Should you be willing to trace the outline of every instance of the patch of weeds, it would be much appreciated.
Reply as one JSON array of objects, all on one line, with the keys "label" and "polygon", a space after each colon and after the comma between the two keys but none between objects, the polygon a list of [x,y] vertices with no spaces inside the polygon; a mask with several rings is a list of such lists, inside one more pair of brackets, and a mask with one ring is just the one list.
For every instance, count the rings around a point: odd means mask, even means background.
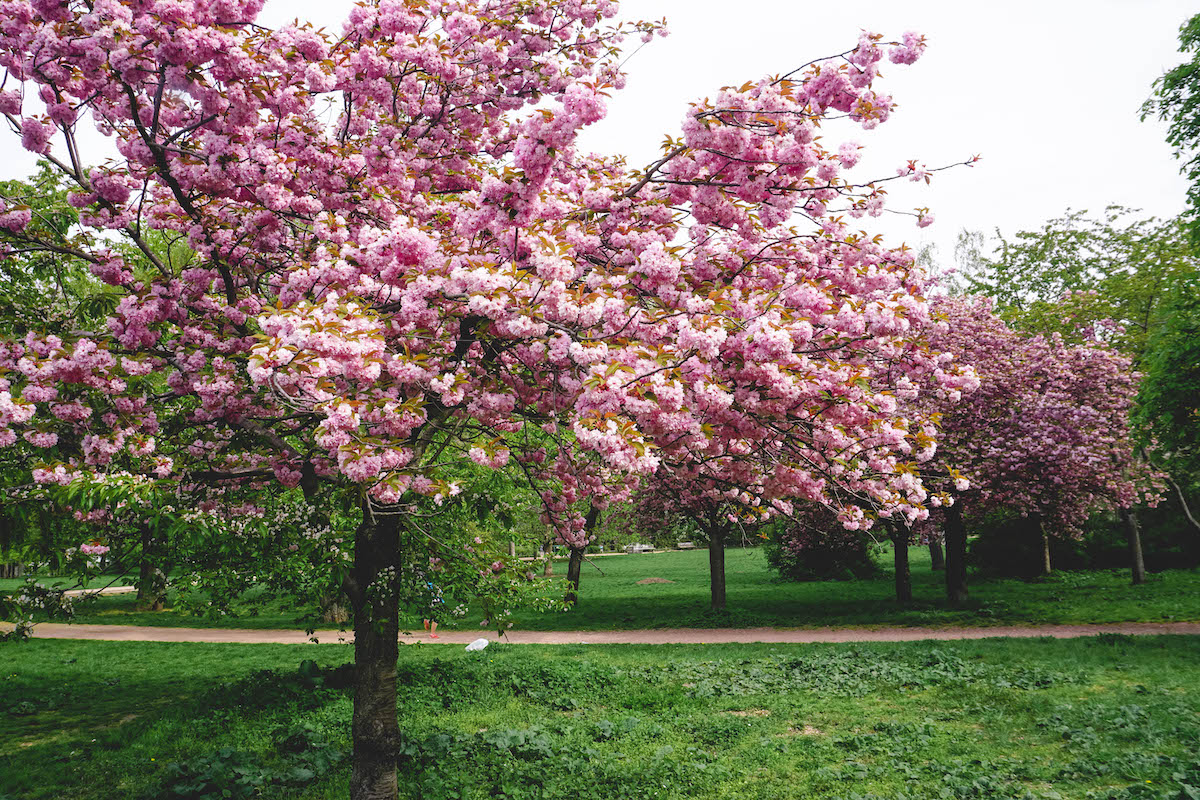
[{"label": "patch of weeds", "polygon": [[1131,703],[1118,705],[1094,703],[1079,707],[1069,704],[1057,706],[1049,715],[1037,721],[1038,727],[1057,733],[1064,739],[1083,744],[1095,744],[1103,732],[1104,739],[1127,742],[1149,743],[1196,740],[1200,735],[1200,718],[1194,710],[1179,706],[1160,706],[1153,709]]},{"label": "patch of weeds", "polygon": [[912,691],[944,686],[985,686],[996,689],[1040,690],[1055,686],[1082,682],[1084,675],[1030,667],[994,666],[934,649],[920,655],[899,658],[876,651],[850,649],[823,651],[801,657],[772,656],[767,658],[697,662],[629,670],[629,678],[649,684],[674,683],[683,687],[690,696],[700,698],[773,694],[794,691],[805,691],[840,697],[862,697],[881,689]]},{"label": "patch of weeds", "polygon": [[[398,765],[411,797],[426,800],[456,800],[467,797],[501,797],[520,800],[597,800],[617,797],[638,800],[661,797],[665,787],[671,787],[669,794],[702,794],[730,778],[731,773],[715,756],[698,747],[659,746],[649,753],[643,750],[635,757],[614,748],[632,736],[642,738],[654,733],[633,717],[617,721],[606,720],[574,726],[562,724],[555,730],[540,726],[522,729],[487,730],[472,734],[441,732],[415,738],[401,736]],[[602,747],[586,744],[580,734],[589,740]]]},{"label": "patch of weeds", "polygon": [[211,754],[168,764],[159,783],[143,796],[148,800],[162,798],[169,800],[244,800],[256,796],[267,786],[303,787],[326,773],[344,758],[344,753],[329,742],[323,731],[307,723],[278,730],[278,752],[264,764],[264,756],[225,747]]},{"label": "patch of weeds", "polygon": [[352,663],[330,668],[322,668],[313,661],[305,659],[294,671],[274,670],[259,670],[234,683],[223,684],[213,690],[213,696],[209,704],[218,707],[242,707],[265,708],[293,703],[306,708],[319,706],[344,693],[353,683],[354,669]]},{"label": "patch of weeds", "polygon": [[714,747],[728,747],[734,745],[745,735],[761,727],[755,720],[743,717],[716,715],[695,720],[690,726],[691,733],[698,742]]},{"label": "patch of weeds", "polygon": [[1089,793],[1089,798],[1100,800],[1200,800],[1200,762],[1193,753],[1185,759],[1169,759],[1162,763],[1162,770],[1152,778],[1143,778],[1124,787]]},{"label": "patch of weeds", "polygon": [[1113,647],[1133,644],[1135,640],[1132,636],[1126,634],[1116,633],[1099,633],[1092,639],[1096,644],[1100,645]]},{"label": "patch of weeds", "polygon": [[403,687],[408,703],[418,705],[433,703],[449,708],[485,701],[500,695],[526,698],[533,702],[556,710],[574,711],[586,706],[586,700],[578,691],[578,686],[588,686],[590,691],[602,691],[611,686],[616,677],[614,669],[585,662],[538,662],[516,661],[496,658],[485,661],[478,659],[434,660],[418,664],[401,664],[397,673],[397,686]]}]

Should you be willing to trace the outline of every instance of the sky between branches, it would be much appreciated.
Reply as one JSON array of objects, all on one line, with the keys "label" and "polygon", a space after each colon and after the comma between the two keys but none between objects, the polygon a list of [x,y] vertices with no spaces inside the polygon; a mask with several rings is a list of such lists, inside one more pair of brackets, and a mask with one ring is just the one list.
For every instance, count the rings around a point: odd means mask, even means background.
[{"label": "sky between branches", "polygon": [[[626,154],[636,167],[656,160],[664,134],[677,134],[689,101],[714,94],[719,87],[789,71],[800,64],[853,47],[863,27],[896,39],[908,29],[926,34],[930,47],[912,69],[885,68],[881,88],[892,93],[900,107],[877,131],[828,131],[831,138],[852,138],[867,147],[854,179],[895,175],[896,168],[913,158],[933,167],[983,154],[979,165],[937,174],[932,185],[894,184],[890,207],[899,211],[927,205],[938,218],[934,225],[918,231],[912,218],[892,216],[862,222],[871,233],[883,232],[891,243],[935,244],[939,264],[951,266],[955,240],[960,229],[1012,232],[1035,228],[1068,208],[1098,211],[1113,203],[1141,209],[1151,215],[1172,216],[1182,211],[1186,187],[1158,122],[1138,122],[1138,112],[1155,78],[1182,59],[1177,51],[1177,27],[1198,9],[1188,0],[1010,0],[1004,3],[964,3],[959,0],[860,0],[854,3],[783,2],[776,0],[628,0],[622,5],[624,18],[667,19],[671,35],[646,45],[627,60],[628,86],[611,102],[609,117],[584,134],[583,143],[598,152]],[[337,32],[352,3],[348,0],[269,0],[259,22],[275,27],[298,17]],[[24,177],[33,170],[33,158],[10,137],[0,162],[0,178]]]}]

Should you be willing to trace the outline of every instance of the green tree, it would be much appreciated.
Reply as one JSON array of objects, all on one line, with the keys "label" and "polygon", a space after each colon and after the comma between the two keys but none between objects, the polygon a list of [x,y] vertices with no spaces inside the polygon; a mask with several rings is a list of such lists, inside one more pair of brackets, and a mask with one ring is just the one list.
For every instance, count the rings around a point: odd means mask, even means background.
[{"label": "green tree", "polygon": [[1180,46],[1179,51],[1190,58],[1158,78],[1153,85],[1153,94],[1142,107],[1141,118],[1155,117],[1169,123],[1167,140],[1175,149],[1175,156],[1182,162],[1180,171],[1191,183],[1188,192],[1188,210],[1185,216],[1186,226],[1193,241],[1200,245],[1200,13],[1182,23],[1179,33]]},{"label": "green tree", "polygon": [[1165,306],[1162,321],[1149,340],[1143,367],[1144,373],[1139,399],[1138,420],[1175,476],[1187,475],[1193,483],[1200,472],[1200,279],[1194,278],[1179,285]]},{"label": "green tree", "polygon": [[[1033,333],[1061,335],[1069,344],[1098,336],[1132,359],[1139,368],[1148,338],[1162,319],[1164,303],[1178,285],[1197,276],[1200,263],[1193,252],[1182,221],[1136,217],[1136,211],[1111,205],[1099,219],[1083,211],[1069,211],[1063,216],[1049,221],[1039,230],[1018,232],[1010,238],[1000,234],[994,256],[984,255],[978,246],[958,248],[967,261],[965,273],[959,281],[969,292],[993,298],[998,315],[1015,328]],[[979,236],[968,234],[963,241],[977,244]]]}]

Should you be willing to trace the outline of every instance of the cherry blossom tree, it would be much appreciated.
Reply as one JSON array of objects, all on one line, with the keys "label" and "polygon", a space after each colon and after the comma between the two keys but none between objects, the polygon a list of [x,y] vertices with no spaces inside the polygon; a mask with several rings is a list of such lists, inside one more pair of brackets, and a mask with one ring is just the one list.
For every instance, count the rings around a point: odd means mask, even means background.
[{"label": "cherry blossom tree", "polygon": [[1044,571],[1050,571],[1048,543],[1051,529],[1066,536],[1077,534],[1092,509],[1101,505],[1125,511],[1138,502],[1157,502],[1157,474],[1136,458],[1137,449],[1129,426],[1136,388],[1127,358],[1100,343],[1065,345],[1059,338],[1025,335],[1012,330],[993,314],[987,300],[943,297],[935,304],[941,322],[929,328],[931,344],[974,368],[980,384],[955,405],[941,410],[941,439],[936,459],[925,472],[926,482],[945,492],[937,501],[943,510],[947,548],[947,592],[952,603],[966,599],[964,510],[977,513],[990,508],[1005,507],[1032,518],[1044,533]]},{"label": "cherry blossom tree", "polygon": [[[103,324],[86,330],[32,330],[0,347],[0,446],[20,441],[45,453],[32,478],[46,485],[281,485],[313,495],[326,485],[354,493],[362,513],[342,582],[355,624],[352,798],[395,797],[396,672],[401,540],[416,504],[445,502],[459,491],[455,465],[519,466],[537,479],[547,515],[568,545],[587,540],[579,494],[607,491],[602,473],[697,475],[694,493],[767,515],[799,497],[836,506],[844,525],[868,525],[872,505],[916,520],[928,512],[914,464],[933,453],[930,422],[898,411],[891,391],[920,379],[949,395],[962,380],[913,343],[911,331],[927,314],[922,275],[906,251],[888,249],[847,222],[883,212],[883,183],[848,180],[859,146],[825,147],[820,125],[840,117],[867,129],[887,120],[894,103],[874,88],[881,61],[912,64],[925,46],[916,34],[890,44],[869,33],[841,56],[718,93],[715,101],[694,104],[657,163],[631,174],[621,160],[578,152],[576,134],[604,116],[606,94],[622,85],[617,49],[628,33],[652,38],[658,25],[614,23],[614,1],[375,0],[355,7],[337,39],[299,23],[271,31],[254,23],[260,0],[0,0],[0,111],[24,147],[44,157],[73,183],[79,230],[52,240],[39,235],[19,197],[0,196],[0,231],[8,249],[77,259],[120,297]],[[96,164],[75,134],[85,118],[113,140],[119,156]],[[912,161],[890,179],[924,180],[930,171]],[[53,450],[63,435],[78,440],[77,452]],[[563,442],[555,455],[534,428]]]}]

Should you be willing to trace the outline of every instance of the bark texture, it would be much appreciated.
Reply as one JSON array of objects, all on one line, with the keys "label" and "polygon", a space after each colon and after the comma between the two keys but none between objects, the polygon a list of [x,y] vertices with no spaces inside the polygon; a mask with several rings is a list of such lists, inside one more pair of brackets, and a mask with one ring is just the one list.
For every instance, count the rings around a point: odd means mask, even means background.
[{"label": "bark texture", "polygon": [[1050,575],[1052,571],[1051,547],[1050,538],[1040,517],[1036,515],[1033,520],[1037,530],[1040,534],[1042,542],[1042,562],[1041,569],[1043,575]]},{"label": "bark texture", "polygon": [[720,611],[726,608],[725,551],[725,532],[717,522],[709,526],[709,556],[711,591],[711,608],[715,611]]},{"label": "bark texture", "polygon": [[909,560],[909,529],[902,525],[895,525],[890,532],[894,550],[895,588],[896,599],[898,603],[905,604],[912,601],[912,591],[911,574]]},{"label": "bark texture", "polygon": [[945,569],[945,556],[941,540],[933,539],[928,544],[931,562],[931,569],[935,571],[941,571]]},{"label": "bark texture", "polygon": [[398,618],[399,583],[398,578],[399,527],[395,516],[372,517],[364,507],[364,521],[356,533],[353,573],[349,586],[355,617],[355,671],[352,722],[353,757],[350,793],[351,800],[397,800],[398,788],[394,750],[398,737],[396,678],[399,627]]},{"label": "bark texture", "polygon": [[945,529],[946,563],[945,580],[947,599],[951,605],[958,606],[965,604],[968,598],[968,592],[966,576],[966,534],[962,516],[961,501],[957,501],[946,510]]},{"label": "bark texture", "polygon": [[165,542],[149,524],[141,524],[140,529],[141,549],[136,604],[140,610],[160,611],[165,607],[167,584],[165,560],[167,556]]},{"label": "bark texture", "polygon": [[1132,584],[1137,585],[1144,583],[1145,579],[1145,567],[1140,532],[1140,526],[1134,511],[1123,508],[1119,510],[1126,534],[1130,555],[1131,572]]},{"label": "bark texture", "polygon": [[580,582],[581,570],[585,552],[583,548],[572,548],[570,551],[567,576],[568,589],[565,595],[565,600],[568,604],[577,602]]}]

